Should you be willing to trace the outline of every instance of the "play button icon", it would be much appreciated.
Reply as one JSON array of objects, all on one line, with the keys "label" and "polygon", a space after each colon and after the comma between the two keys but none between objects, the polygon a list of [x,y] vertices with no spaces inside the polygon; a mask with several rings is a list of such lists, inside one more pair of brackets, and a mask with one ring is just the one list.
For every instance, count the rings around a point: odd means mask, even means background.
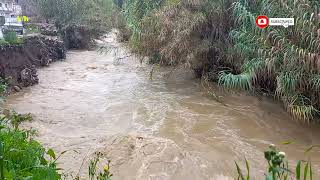
[{"label": "play button icon", "polygon": [[260,28],[264,29],[264,28],[268,27],[269,23],[269,20],[267,16],[263,15],[259,15],[256,19],[256,25]]}]

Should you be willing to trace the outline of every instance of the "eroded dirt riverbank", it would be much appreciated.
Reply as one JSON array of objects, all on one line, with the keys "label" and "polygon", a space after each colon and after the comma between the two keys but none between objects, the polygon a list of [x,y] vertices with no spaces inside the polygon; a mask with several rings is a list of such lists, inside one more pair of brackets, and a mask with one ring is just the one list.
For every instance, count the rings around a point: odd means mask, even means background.
[{"label": "eroded dirt riverbank", "polygon": [[[78,173],[84,158],[92,157],[92,153],[99,151],[112,160],[111,169],[117,179],[232,179],[235,172],[234,160],[242,161],[245,156],[250,162],[256,179],[262,179],[264,167],[263,151],[267,148],[270,143],[278,144],[284,141],[291,140],[296,142],[288,146],[280,146],[293,162],[304,157],[304,150],[312,144],[320,144],[320,125],[303,125],[292,120],[279,103],[270,99],[253,97],[242,94],[233,94],[225,93],[216,88],[217,94],[223,97],[224,105],[208,97],[202,88],[199,81],[193,77],[191,73],[182,70],[168,76],[169,70],[164,69],[155,71],[153,81],[149,78],[150,67],[144,64],[140,64],[138,59],[130,58],[118,60],[111,54],[100,54],[95,51],[72,51],[67,54],[66,60],[39,70],[40,85],[29,87],[18,93],[9,96],[5,105],[23,113],[31,112],[35,118],[34,122],[24,125],[38,129],[38,138],[46,147],[54,149],[59,152],[66,150],[76,150],[67,152],[60,160],[60,166],[68,172]],[[320,159],[320,152],[317,150],[312,153],[314,169],[319,175]],[[117,45],[112,37],[108,37],[109,44]],[[85,164],[80,173],[84,175],[87,169]],[[124,54],[118,53],[120,57]]]},{"label": "eroded dirt riverbank", "polygon": [[13,88],[15,91],[19,91],[21,87],[31,86],[38,83],[38,79],[37,72],[36,68],[47,66],[51,63],[65,58],[66,52],[63,41],[58,37],[54,37],[35,34],[36,35],[30,35],[25,37],[23,44],[1,45],[0,50],[0,77],[3,79],[7,79],[10,92]]}]

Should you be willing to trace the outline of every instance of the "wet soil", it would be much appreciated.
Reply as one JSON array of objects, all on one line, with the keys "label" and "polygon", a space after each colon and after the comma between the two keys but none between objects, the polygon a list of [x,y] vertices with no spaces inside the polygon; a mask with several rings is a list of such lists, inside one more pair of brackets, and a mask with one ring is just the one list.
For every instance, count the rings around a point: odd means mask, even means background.
[{"label": "wet soil", "polygon": [[4,79],[8,79],[10,87],[19,86],[20,88],[32,85],[37,84],[39,80],[37,74],[37,67],[48,66],[52,62],[63,59],[65,58],[66,50],[65,52],[64,43],[57,37],[50,37],[39,35],[25,37],[24,44],[16,45],[8,45],[0,47],[0,77]]}]

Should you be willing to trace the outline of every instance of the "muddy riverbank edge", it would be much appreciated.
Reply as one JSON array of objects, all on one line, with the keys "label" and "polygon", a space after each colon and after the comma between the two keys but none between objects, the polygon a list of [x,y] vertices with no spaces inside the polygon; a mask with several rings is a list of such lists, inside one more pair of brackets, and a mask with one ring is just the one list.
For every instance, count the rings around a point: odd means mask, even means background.
[{"label": "muddy riverbank edge", "polygon": [[37,68],[47,66],[51,63],[57,61],[65,59],[66,55],[66,49],[63,41],[58,37],[39,35],[35,35],[33,36],[28,36],[24,38],[24,43],[15,45],[6,45],[0,46],[0,77],[7,80],[9,88],[8,92],[20,91],[24,87],[30,86],[38,83],[39,81],[37,73]]}]

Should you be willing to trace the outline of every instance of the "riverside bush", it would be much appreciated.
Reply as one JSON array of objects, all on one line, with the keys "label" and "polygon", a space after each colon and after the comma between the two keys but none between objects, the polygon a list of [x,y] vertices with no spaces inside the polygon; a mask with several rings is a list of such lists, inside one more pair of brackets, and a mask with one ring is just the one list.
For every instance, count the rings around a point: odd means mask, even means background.
[{"label": "riverside bush", "polygon": [[[232,41],[233,47],[229,47],[231,51],[236,52],[241,60],[241,70],[237,72],[230,70],[220,71],[219,83],[228,88],[234,88],[252,91],[266,90],[283,102],[287,110],[296,118],[309,123],[314,117],[319,115],[320,103],[319,85],[320,79],[320,43],[319,39],[320,35],[320,1],[314,0],[292,1],[279,1],[271,0],[257,1],[249,0],[247,1],[239,0],[232,3],[231,7],[232,11],[232,17],[235,22],[234,28],[229,32],[229,36]],[[260,29],[255,26],[255,17],[261,14],[264,14],[270,17],[288,17],[295,18],[295,25],[287,28],[281,27],[269,27],[265,29]]]},{"label": "riverside bush", "polygon": [[22,38],[18,38],[15,32],[8,32],[4,34],[4,40],[10,45],[18,44],[22,44],[23,43],[23,39]]}]

